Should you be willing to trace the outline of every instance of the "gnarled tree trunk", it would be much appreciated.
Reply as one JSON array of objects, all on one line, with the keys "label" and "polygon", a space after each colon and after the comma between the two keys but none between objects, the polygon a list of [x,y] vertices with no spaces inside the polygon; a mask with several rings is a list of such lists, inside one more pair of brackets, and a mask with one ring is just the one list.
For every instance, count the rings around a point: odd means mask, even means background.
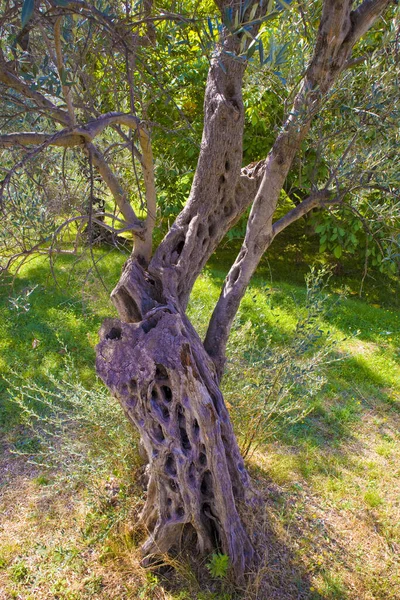
[{"label": "gnarled tree trunk", "polygon": [[[139,430],[148,458],[148,473],[149,477],[147,499],[141,515],[141,522],[150,533],[142,549],[146,556],[165,553],[189,536],[195,540],[199,551],[203,553],[217,547],[230,556],[236,575],[242,575],[253,559],[253,548],[239,516],[237,504],[251,498],[250,481],[237,445],[227,410],[218,386],[214,365],[186,316],[182,314],[171,304],[163,304],[148,295],[152,285],[145,272],[135,260],[130,260],[122,277],[123,301],[119,290],[118,305],[125,320],[107,320],[102,327],[100,343],[97,348],[97,371],[112,392],[119,400],[128,418]],[[141,306],[144,311],[139,322],[125,322],[138,319],[137,307],[140,290],[142,294]],[[129,294],[129,288],[134,288],[135,300]]]}]

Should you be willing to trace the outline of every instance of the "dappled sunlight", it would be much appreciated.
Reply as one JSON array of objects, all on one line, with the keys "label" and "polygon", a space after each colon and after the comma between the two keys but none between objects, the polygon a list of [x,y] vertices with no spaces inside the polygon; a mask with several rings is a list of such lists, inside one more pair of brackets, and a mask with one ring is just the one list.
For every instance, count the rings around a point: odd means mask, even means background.
[{"label": "dappled sunlight", "polygon": [[[244,597],[262,599],[272,597],[283,600],[296,597],[315,600],[374,598],[394,598],[399,594],[399,480],[400,374],[398,360],[399,322],[395,307],[379,308],[349,297],[318,318],[321,334],[316,349],[331,339],[333,346],[320,368],[326,382],[310,399],[310,411],[297,420],[273,431],[267,441],[250,450],[246,461],[262,503],[245,515],[264,559],[249,579]],[[1,505],[10,507],[1,516],[0,584],[23,594],[34,581],[37,598],[51,594],[66,598],[67,590],[79,597],[121,598],[127,588],[132,597],[178,599],[180,591],[190,589],[195,599],[205,570],[204,563],[197,570],[183,557],[177,557],[174,570],[151,576],[140,568],[139,546],[142,534],[132,527],[143,501],[141,472],[134,443],[126,442],[132,432],[117,420],[124,417],[99,397],[85,418],[94,425],[72,426],[73,431],[84,435],[76,459],[68,459],[53,472],[41,465],[41,445],[28,428],[19,408],[9,400],[13,393],[4,379],[0,384],[4,400],[0,408],[4,453],[0,467]],[[15,303],[9,301],[6,287],[2,287],[1,364],[6,379],[13,379],[13,371],[25,382],[49,386],[47,376],[64,377],[66,358],[72,359],[77,378],[88,390],[96,387],[94,352],[102,319],[114,313],[102,284],[86,272],[91,263],[62,256],[57,261],[58,286],[53,281],[43,258],[32,261],[18,275],[11,293]],[[305,264],[288,282],[271,281],[265,264],[247,291],[233,329],[224,384],[240,444],[245,444],[248,423],[237,417],[235,399],[249,406],[269,373],[251,361],[258,351],[271,350],[279,356],[291,345],[299,318],[306,314]],[[194,287],[187,314],[203,336],[226,270],[226,257],[212,260]],[[95,249],[106,285],[113,287],[125,258]],[[107,406],[116,437],[106,440],[107,424],[101,425],[101,407]],[[60,442],[67,451],[70,437],[61,435]],[[332,292],[326,303],[335,302],[338,296]],[[102,460],[102,474],[93,467]],[[232,369],[241,375],[230,380]],[[121,443],[130,449],[125,456]],[[70,482],[68,490],[60,481]],[[16,450],[25,457],[10,453]]]}]

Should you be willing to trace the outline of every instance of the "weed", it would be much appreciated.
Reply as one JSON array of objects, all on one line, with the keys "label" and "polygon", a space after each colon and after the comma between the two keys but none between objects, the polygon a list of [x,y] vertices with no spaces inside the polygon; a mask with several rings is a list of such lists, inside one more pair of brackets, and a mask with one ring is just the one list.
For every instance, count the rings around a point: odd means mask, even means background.
[{"label": "weed", "polygon": [[[321,328],[321,320],[332,307],[327,305],[329,273],[323,269],[317,272],[313,270],[307,278],[307,293],[303,315],[298,318],[294,324],[291,340],[283,348],[274,346],[269,335],[263,328],[258,314],[258,323],[251,320],[234,332],[232,347],[233,355],[229,363],[228,380],[225,384],[225,393],[228,401],[234,408],[233,414],[241,435],[245,440],[242,446],[242,453],[244,457],[254,452],[260,443],[264,443],[279,432],[304,420],[315,406],[315,397],[325,384],[324,369],[333,361],[332,354],[337,343],[332,336]],[[243,385],[237,384],[243,380]]]},{"label": "weed", "polygon": [[383,504],[383,500],[379,493],[378,494],[377,490],[372,489],[367,491],[364,495],[364,499],[367,505],[372,508],[375,508]]},{"label": "weed", "polygon": [[227,575],[229,567],[229,557],[225,554],[217,553],[213,553],[210,558],[206,565],[206,566],[212,577],[219,579],[224,579]]},{"label": "weed", "polygon": [[44,475],[40,475],[32,480],[38,486],[46,486],[50,484],[51,482],[50,478]]},{"label": "weed", "polygon": [[139,589],[139,593],[138,598],[142,600],[147,600],[153,597],[153,592],[157,589],[159,582],[157,576],[150,572],[146,572],[146,581],[144,585]]},{"label": "weed", "polygon": [[29,570],[25,562],[21,561],[16,563],[11,567],[11,578],[14,582],[18,583],[23,582],[27,580],[29,575]]}]

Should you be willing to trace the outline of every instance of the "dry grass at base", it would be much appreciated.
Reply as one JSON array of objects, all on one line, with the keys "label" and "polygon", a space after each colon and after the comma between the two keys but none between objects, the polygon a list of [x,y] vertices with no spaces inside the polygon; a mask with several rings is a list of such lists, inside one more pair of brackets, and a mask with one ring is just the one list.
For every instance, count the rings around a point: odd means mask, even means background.
[{"label": "dry grass at base", "polygon": [[0,600],[24,599],[84,600],[88,599],[201,600],[241,598],[252,600],[397,600],[400,596],[400,499],[397,484],[400,478],[399,417],[389,420],[371,408],[351,436],[339,449],[325,448],[304,452],[274,444],[253,456],[250,467],[261,502],[245,516],[261,559],[258,569],[250,574],[246,588],[236,589],[227,581],[202,591],[195,574],[184,561],[175,561],[176,572],[157,577],[140,567],[139,534],[134,530],[140,498],[117,497],[118,481],[98,482],[95,495],[84,486],[64,490],[57,482],[57,474],[43,476],[40,469],[11,453],[4,442],[0,465]]},{"label": "dry grass at base", "polygon": [[[140,568],[138,552],[132,547],[129,552],[129,564],[125,563],[122,555],[115,561],[105,560],[105,553],[110,550],[104,540],[112,537],[112,523],[107,523],[108,533],[91,531],[89,524],[94,519],[102,520],[102,514],[94,513],[93,498],[89,497],[86,489],[69,489],[65,491],[56,481],[55,472],[53,484],[51,474],[41,475],[42,470],[10,452],[7,444],[3,443],[0,464],[0,600],[18,599],[37,600],[52,598],[63,600],[79,600],[88,598],[111,599],[136,598],[135,592],[147,584],[146,573]],[[116,521],[114,525],[116,537],[129,525]],[[110,484],[104,483],[105,493],[110,492]],[[110,505],[114,502],[111,489]]]},{"label": "dry grass at base", "polygon": [[[389,423],[387,417],[379,417],[372,409],[362,420],[350,441],[338,450],[320,449],[308,457],[307,477],[301,476],[307,457],[298,450],[293,451],[272,445],[253,456],[253,475],[265,501],[264,525],[267,560],[271,555],[276,566],[276,578],[279,592],[275,592],[270,570],[256,573],[259,592],[251,582],[245,598],[270,599],[297,598],[351,600],[398,600],[400,596],[400,450],[400,417],[394,413]],[[281,561],[282,551],[271,550],[271,529],[273,536],[285,550]],[[297,582],[298,592],[284,591],[289,582]],[[256,530],[263,519],[260,514],[252,516]],[[291,577],[286,562],[289,555],[289,565],[296,565]]]}]

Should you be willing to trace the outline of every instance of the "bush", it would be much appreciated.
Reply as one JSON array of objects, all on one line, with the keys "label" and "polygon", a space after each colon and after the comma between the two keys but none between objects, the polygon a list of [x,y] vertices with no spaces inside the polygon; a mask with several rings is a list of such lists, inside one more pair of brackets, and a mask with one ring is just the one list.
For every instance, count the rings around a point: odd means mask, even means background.
[{"label": "bush", "polygon": [[240,436],[244,441],[241,449],[244,457],[253,452],[259,445],[276,436],[291,425],[303,420],[314,408],[316,395],[325,384],[325,369],[333,361],[332,350],[338,343],[329,332],[324,332],[321,326],[322,317],[336,305],[340,297],[334,302],[329,302],[329,295],[327,291],[330,273],[327,269],[316,270],[312,269],[306,280],[307,288],[305,306],[298,308],[299,315],[289,342],[283,346],[272,343],[271,336],[266,327],[249,320],[237,328],[233,335],[231,359],[228,365],[227,379],[224,384],[226,399],[231,408],[232,417]]},{"label": "bush", "polygon": [[80,478],[91,473],[99,476],[112,474],[117,476],[131,472],[133,463],[138,463],[137,442],[137,435],[124,415],[118,403],[97,380],[91,389],[87,388],[80,382],[78,372],[72,358],[65,348],[64,365],[64,374],[60,379],[48,373],[45,383],[27,382],[14,372],[12,379],[8,380],[10,399],[20,410],[22,423],[25,427],[24,439],[28,438],[31,443],[21,445],[17,440],[14,446],[14,453],[29,456],[29,461],[52,469],[56,468],[71,483],[75,475]]}]

